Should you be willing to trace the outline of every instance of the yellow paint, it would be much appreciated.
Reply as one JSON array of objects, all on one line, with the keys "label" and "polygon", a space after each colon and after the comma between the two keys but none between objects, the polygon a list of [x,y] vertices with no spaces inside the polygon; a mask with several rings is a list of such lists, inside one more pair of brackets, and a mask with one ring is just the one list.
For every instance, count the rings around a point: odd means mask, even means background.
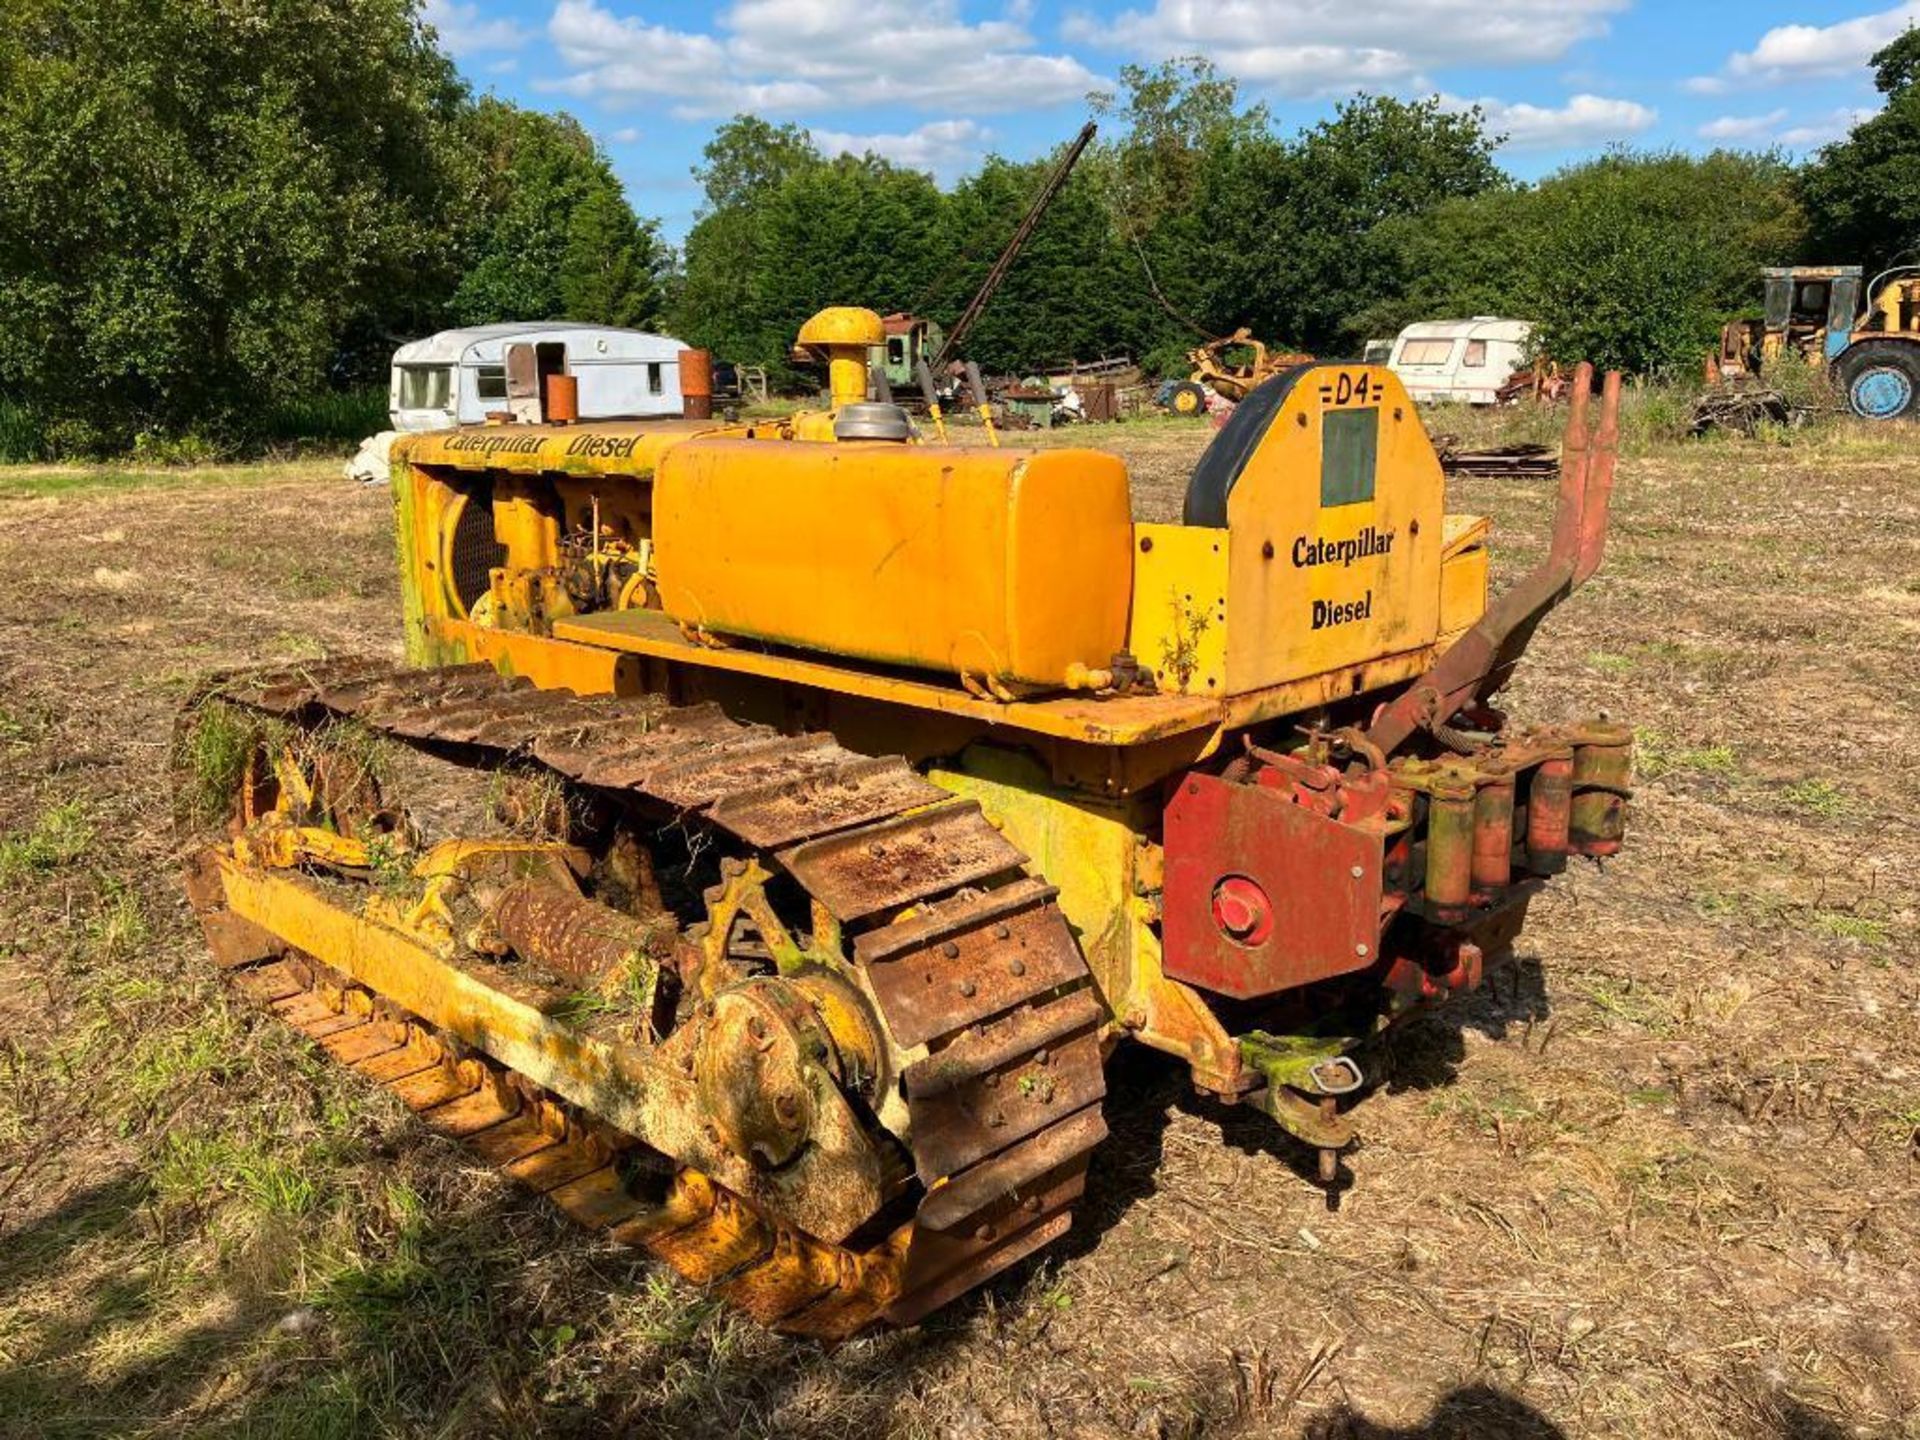
[{"label": "yellow paint", "polygon": [[1155,670],[1162,688],[1179,694],[1218,697],[1226,694],[1228,620],[1227,616],[1229,531],[1201,527],[1145,524],[1135,527],[1133,594],[1128,647],[1139,662]]},{"label": "yellow paint", "polygon": [[[1396,656],[1414,657],[1406,673],[1417,673],[1441,630],[1441,553],[1448,545],[1442,469],[1400,381],[1380,366],[1318,367],[1301,377],[1249,456],[1228,496],[1225,529],[1169,525],[1136,526],[1130,649],[1159,674],[1162,686],[1183,694],[1240,697],[1315,689],[1329,699],[1373,686],[1378,662]],[[1348,439],[1370,428],[1375,449],[1370,495],[1323,494],[1326,438],[1344,425]],[[1471,604],[1477,574],[1484,604],[1484,551],[1466,556],[1451,584],[1454,620]]]},{"label": "yellow paint", "polygon": [[504,675],[525,677],[542,689],[565,688],[581,695],[630,695],[640,692],[641,678],[636,659],[604,648],[480,626],[463,620],[432,621],[430,628],[440,648],[453,662],[486,660]]},{"label": "yellow paint", "polygon": [[[839,306],[820,310],[801,327],[797,339],[798,346],[827,361],[832,409],[866,400],[868,385],[868,359],[870,347],[885,344],[884,324],[876,312],[861,307]],[[826,436],[801,435],[803,439],[820,438],[831,439],[830,417]]]},{"label": "yellow paint", "polygon": [[[1316,367],[1303,376],[1255,449],[1228,498],[1229,553],[1227,691],[1237,694],[1429,645],[1438,633],[1444,482],[1440,464],[1411,401],[1392,372],[1377,366]],[[1323,442],[1342,424],[1364,424],[1371,418],[1378,441],[1372,498],[1323,506]],[[1364,606],[1360,618],[1332,618]]]},{"label": "yellow paint", "polygon": [[[1905,316],[1920,307],[1920,278],[1906,276],[1889,282],[1873,297],[1871,313],[1874,318],[1870,327],[1872,333],[1885,334],[1911,333],[1904,325]],[[1861,337],[1870,338],[1864,330]]]},{"label": "yellow paint", "polygon": [[709,420],[664,419],[632,422],[598,422],[588,426],[489,425],[401,436],[393,447],[393,464],[470,471],[493,470],[524,474],[615,475],[643,479],[650,477],[662,454],[686,439],[703,434],[743,433],[746,428]]},{"label": "yellow paint", "polygon": [[881,1200],[878,1167],[862,1125],[833,1086],[819,1088],[810,1143],[790,1166],[764,1173],[707,1138],[698,1094],[681,1057],[697,1031],[690,1026],[656,1047],[608,1044],[542,1009],[551,997],[494,969],[484,976],[443,959],[431,947],[374,919],[343,909],[298,876],[263,872],[221,855],[218,862],[225,900],[231,911],[438,1028],[665,1155],[707,1172],[761,1208],[827,1240],[839,1241],[870,1217]]},{"label": "yellow paint", "polygon": [[958,795],[978,800],[985,815],[1028,855],[1034,873],[1060,889],[1058,904],[1080,942],[1098,986],[1109,999],[1124,991],[1137,938],[1126,908],[1131,897],[1138,837],[1149,819],[1144,799],[1107,802],[1055,789],[1042,767],[1021,753],[989,745],[975,745],[947,765],[931,768],[927,778]]},{"label": "yellow paint", "polygon": [[1439,627],[1442,636],[1449,638],[1465,630],[1478,621],[1485,610],[1487,601],[1489,559],[1485,544],[1491,523],[1484,517],[1448,515],[1445,520]]},{"label": "yellow paint", "polygon": [[685,443],[668,454],[656,476],[653,515],[661,596],[668,615],[700,630],[1013,684],[1061,686],[1072,663],[1102,667],[1125,642],[1130,574],[1130,525],[1125,470],[1118,458],[1096,452],[944,449],[877,442],[796,448],[771,455],[750,441],[716,440]]},{"label": "yellow paint", "polygon": [[[738,701],[760,680],[776,720],[815,692],[901,708],[881,744],[937,756],[968,742],[956,719],[1065,743],[1043,753],[1056,779],[1124,794],[1221,746],[1235,730],[1410,680],[1485,609],[1485,521],[1444,515],[1440,466],[1397,380],[1378,367],[1332,366],[1307,371],[1253,448],[1228,498],[1226,528],[1129,524],[1124,469],[1115,457],[1078,451],[1014,452],[873,443],[798,445],[793,438],[830,435],[830,411],[760,427],[671,422],[584,427],[491,426],[404,439],[395,472],[410,656],[421,664],[487,659],[506,672],[586,693],[628,693],[671,674],[643,663],[670,661],[693,692]],[[659,583],[629,593],[668,612],[623,609],[573,616],[555,565],[560,537],[584,533],[597,519],[604,542],[651,561]],[[487,484],[510,562],[471,622],[452,591],[450,535],[468,491]],[[1363,414],[1378,436],[1372,495],[1323,505],[1327,417]],[[1158,675],[1159,693],[1089,694],[1121,647]],[[843,707],[813,702],[811,723],[841,724]],[[861,340],[859,326],[815,338]],[[1128,747],[1127,757],[1074,747]]]},{"label": "yellow paint", "polygon": [[331,966],[417,1016],[481,1050],[540,1085],[637,1136],[660,1130],[645,1104],[648,1092],[671,1086],[671,1078],[635,1054],[607,1045],[547,1016],[531,999],[515,996],[446,961],[412,939],[338,907],[294,879],[263,874],[222,859],[221,870],[227,903],[233,912]]}]

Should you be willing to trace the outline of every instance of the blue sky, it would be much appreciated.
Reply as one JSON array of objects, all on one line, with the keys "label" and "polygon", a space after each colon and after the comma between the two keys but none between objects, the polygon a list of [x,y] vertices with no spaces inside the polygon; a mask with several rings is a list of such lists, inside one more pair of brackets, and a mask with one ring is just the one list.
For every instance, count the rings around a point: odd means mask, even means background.
[{"label": "blue sky", "polygon": [[1122,64],[1202,53],[1272,107],[1282,126],[1309,125],[1356,90],[1480,103],[1508,139],[1500,160],[1525,179],[1615,143],[1702,150],[1718,144],[1812,150],[1878,107],[1864,64],[1868,54],[1920,19],[1920,0],[1885,7],[1837,0],[1747,0],[1741,4],[1651,0],[722,0],[710,7],[642,0],[425,0],[425,13],[474,86],[526,105],[573,111],[604,143],[641,214],[657,217],[676,244],[692,221],[700,196],[689,172],[716,123],[741,110],[804,124],[825,150],[873,150],[951,181],[990,151],[1028,159],[1072,134],[1086,114],[1085,92],[1107,86]]}]

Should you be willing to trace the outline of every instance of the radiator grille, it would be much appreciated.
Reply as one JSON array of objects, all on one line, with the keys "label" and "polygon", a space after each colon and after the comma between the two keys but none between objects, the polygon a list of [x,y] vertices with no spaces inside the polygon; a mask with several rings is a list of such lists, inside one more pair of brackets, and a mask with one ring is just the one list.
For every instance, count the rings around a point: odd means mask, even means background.
[{"label": "radiator grille", "polygon": [[496,540],[493,521],[491,484],[482,484],[470,492],[456,519],[449,548],[450,580],[463,614],[469,611],[490,588],[490,570],[505,563],[506,547]]}]

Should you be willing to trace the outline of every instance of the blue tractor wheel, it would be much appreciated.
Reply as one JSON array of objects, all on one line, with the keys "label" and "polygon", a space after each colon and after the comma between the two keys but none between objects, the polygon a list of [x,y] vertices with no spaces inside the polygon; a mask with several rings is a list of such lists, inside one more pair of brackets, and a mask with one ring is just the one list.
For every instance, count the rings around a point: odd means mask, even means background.
[{"label": "blue tractor wheel", "polygon": [[1835,364],[1836,376],[1845,392],[1849,408],[1856,416],[1871,420],[1892,420],[1920,413],[1920,343],[1901,340],[1867,340],[1848,348]]}]

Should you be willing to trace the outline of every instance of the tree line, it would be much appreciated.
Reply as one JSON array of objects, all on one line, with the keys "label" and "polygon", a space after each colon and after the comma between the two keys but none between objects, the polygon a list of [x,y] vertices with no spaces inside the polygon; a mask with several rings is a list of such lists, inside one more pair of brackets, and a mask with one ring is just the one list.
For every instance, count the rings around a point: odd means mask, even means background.
[{"label": "tree line", "polygon": [[[877,156],[823,155],[803,128],[743,114],[718,127],[695,172],[705,203],[678,254],[635,209],[601,150],[577,120],[472,95],[409,0],[15,0],[0,39],[0,401],[32,409],[50,450],[114,449],[142,428],[245,438],[262,413],[319,389],[377,383],[396,344],[451,324],[550,317],[656,327],[784,377],[797,325],[823,304],[852,303],[954,319],[1054,162],[990,158],[951,187]],[[1127,353],[1168,374],[1197,339],[1248,325],[1262,340],[1340,356],[1415,319],[1495,312],[1534,319],[1542,351],[1656,375],[1691,372],[1722,320],[1757,306],[1759,266],[1801,260],[1880,265],[1920,241],[1920,37],[1909,31],[1871,61],[1885,109],[1802,165],[1774,152],[1610,153],[1523,185],[1503,173],[1485,115],[1425,101],[1358,95],[1321,123],[1291,135],[1202,60],[1121,69],[1114,92],[1089,98],[1103,128],[966,346],[987,370],[1022,373],[1061,360]]]},{"label": "tree line", "polygon": [[[1201,59],[1121,69],[1117,91],[1091,98],[1104,127],[966,347],[988,370],[1023,371],[1056,361],[1128,351],[1159,373],[1178,373],[1187,347],[1245,325],[1266,341],[1323,355],[1351,355],[1415,320],[1495,313],[1534,320],[1541,352],[1658,377],[1695,373],[1724,320],[1758,311],[1760,267],[1799,261],[1884,266],[1920,242],[1920,35],[1910,30],[1871,61],[1886,108],[1803,165],[1776,151],[1642,152],[1621,148],[1522,185],[1494,162],[1500,138],[1477,109],[1359,95],[1322,123],[1290,136]],[[877,157],[821,156],[801,129],[742,115],[719,128],[697,173],[707,198],[672,281],[675,332],[731,357],[781,367],[797,323],[819,305],[847,299],[949,319],[961,310],[1054,161],[1016,164],[994,156],[948,191]]]},{"label": "tree line", "polygon": [[277,407],[321,389],[379,381],[397,344],[451,324],[572,314],[621,324],[658,318],[668,257],[652,223],[636,217],[607,159],[576,120],[472,96],[410,0],[11,0],[0,34],[0,398],[30,408],[51,451],[121,449],[143,428],[242,439]]}]

